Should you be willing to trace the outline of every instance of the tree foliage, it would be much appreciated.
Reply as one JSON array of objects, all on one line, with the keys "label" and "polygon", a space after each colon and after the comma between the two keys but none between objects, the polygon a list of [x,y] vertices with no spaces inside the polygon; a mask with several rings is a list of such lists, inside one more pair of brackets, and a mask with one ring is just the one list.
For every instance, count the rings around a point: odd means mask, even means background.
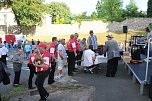
[{"label": "tree foliage", "polygon": [[11,6],[15,16],[15,20],[16,20],[18,25],[21,26],[25,26],[29,27],[37,25],[41,25],[42,23],[43,16],[47,10],[46,6],[43,4],[42,0],[13,0],[12,6]]},{"label": "tree foliage", "polygon": [[148,0],[148,4],[147,13],[147,17],[150,17],[151,19],[152,15],[152,0]]},{"label": "tree foliage", "polygon": [[27,31],[29,29],[31,29],[37,25],[41,25],[42,24],[43,16],[48,10],[47,6],[43,3],[43,0],[4,0],[4,2],[0,4],[0,7],[3,7],[7,5],[7,7],[11,8],[15,16],[15,19],[22,32],[26,30]]},{"label": "tree foliage", "polygon": [[[69,7],[68,8],[67,4],[59,2],[50,2],[52,3],[48,4],[48,6],[50,10],[49,11],[52,16],[52,21],[53,23],[60,22],[60,24],[65,23],[70,23],[71,21],[71,13]],[[61,21],[55,21],[57,20],[63,20]]]},{"label": "tree foliage", "polygon": [[122,11],[123,11],[122,8],[122,4],[121,0],[100,0],[99,2],[98,0],[96,7],[97,15],[99,18],[103,18],[108,20],[109,21],[114,21],[118,19],[121,19]]},{"label": "tree foliage", "polygon": [[126,7],[126,8],[123,13],[123,17],[126,18],[140,17],[144,17],[145,16],[142,11],[138,11],[138,8],[136,4],[135,0],[131,0],[130,2]]},{"label": "tree foliage", "polygon": [[15,16],[15,19],[18,25],[21,26],[29,27],[37,25],[40,25],[42,23],[43,13],[44,15],[46,11],[48,11],[47,7],[43,4],[43,0],[5,0],[3,1],[5,2],[1,3],[1,7],[5,6],[6,5],[11,8],[12,8],[13,12]]}]

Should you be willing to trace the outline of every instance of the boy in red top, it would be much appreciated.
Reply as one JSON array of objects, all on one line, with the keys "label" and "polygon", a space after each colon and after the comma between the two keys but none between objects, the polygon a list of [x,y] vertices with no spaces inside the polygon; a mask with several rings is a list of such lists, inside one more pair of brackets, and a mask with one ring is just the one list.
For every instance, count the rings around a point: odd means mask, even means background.
[{"label": "boy in red top", "polygon": [[46,44],[42,43],[41,42],[38,46],[40,53],[41,54],[39,54],[44,61],[45,62],[41,64],[33,63],[33,64],[36,68],[37,75],[36,82],[35,83],[38,89],[41,99],[38,101],[46,101],[46,99],[49,95],[49,94],[45,89],[43,86],[44,84],[45,79],[48,77],[50,71],[49,66],[50,68],[50,53],[45,49],[47,48]]},{"label": "boy in red top", "polygon": [[35,70],[35,66],[33,65],[34,61],[35,58],[38,53],[38,51],[39,50],[35,49],[32,54],[31,54],[29,59],[28,66],[30,70],[29,80],[28,81],[28,85],[29,89],[33,89],[36,88],[32,86],[32,80],[34,76]]},{"label": "boy in red top", "polygon": [[55,82],[54,79],[54,75],[56,66],[57,52],[56,48],[57,42],[57,37],[53,37],[52,39],[52,43],[50,43],[50,47],[49,51],[52,58],[51,59],[51,73],[49,74],[48,83],[48,84],[52,85],[51,84]]},{"label": "boy in red top", "polygon": [[77,55],[76,50],[76,45],[73,33],[71,36],[70,34],[70,39],[67,45],[68,51],[68,75],[71,76],[73,75],[73,72],[75,68],[75,60]]}]

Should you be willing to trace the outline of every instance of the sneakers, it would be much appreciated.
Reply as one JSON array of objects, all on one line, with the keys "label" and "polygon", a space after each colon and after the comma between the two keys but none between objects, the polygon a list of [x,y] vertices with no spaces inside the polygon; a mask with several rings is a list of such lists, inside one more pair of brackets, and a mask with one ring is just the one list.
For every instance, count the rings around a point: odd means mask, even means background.
[{"label": "sneakers", "polygon": [[19,84],[13,84],[14,87],[19,87]]},{"label": "sneakers", "polygon": [[89,69],[89,71],[92,75],[93,73],[92,69]]},{"label": "sneakers", "polygon": [[55,77],[56,82],[57,81],[60,80],[60,76],[58,75],[56,76]]},{"label": "sneakers", "polygon": [[29,89],[32,89],[30,90],[37,88],[35,87],[29,87]]},{"label": "sneakers", "polygon": [[65,76],[62,74],[59,75],[61,78]]},{"label": "sneakers", "polygon": [[61,79],[64,75],[62,74],[58,74],[60,75],[55,76],[55,80],[57,80],[57,81]]}]

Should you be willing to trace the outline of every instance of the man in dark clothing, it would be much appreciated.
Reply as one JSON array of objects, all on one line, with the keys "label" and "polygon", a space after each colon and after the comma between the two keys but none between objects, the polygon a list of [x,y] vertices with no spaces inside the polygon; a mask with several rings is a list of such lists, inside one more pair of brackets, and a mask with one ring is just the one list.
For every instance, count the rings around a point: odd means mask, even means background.
[{"label": "man in dark clothing", "polygon": [[[49,95],[49,94],[45,89],[43,86],[46,78],[48,77],[50,70],[49,71],[50,65],[50,53],[46,50],[47,46],[46,44],[42,43],[38,45],[38,47],[40,51],[41,54],[40,54],[39,58],[36,57],[35,60],[34,64],[32,64],[36,67],[37,77],[35,83],[38,89],[40,96],[40,100],[38,101],[46,101],[46,100]],[[40,63],[38,62],[36,62],[37,59],[40,59],[44,61]]]},{"label": "man in dark clothing", "polygon": [[56,66],[57,52],[56,46],[57,44],[57,37],[53,37],[52,39],[52,43],[50,43],[50,47],[49,50],[51,57],[51,71],[49,75],[48,81],[48,85],[49,83],[50,85],[55,82],[54,79],[54,75]]},{"label": "man in dark clothing", "polygon": [[107,51],[107,57],[108,61],[107,66],[107,72],[105,76],[108,77],[115,77],[116,71],[117,73],[118,61],[118,57],[120,57],[118,45],[116,41],[111,39],[113,38],[112,34],[108,34],[110,35],[106,36],[108,40],[106,43],[104,51],[104,55]]},{"label": "man in dark clothing", "polygon": [[73,76],[73,72],[75,68],[75,60],[77,56],[76,49],[76,45],[73,33],[71,36],[70,34],[70,39],[67,45],[68,51],[68,74],[69,76]]},{"label": "man in dark clothing", "polygon": [[[0,62],[0,84],[2,81],[4,85],[10,84],[10,80],[9,76],[10,74],[7,69],[7,67],[4,63]],[[0,101],[1,101],[1,93],[0,95]]]},{"label": "man in dark clothing", "polygon": [[18,87],[20,83],[21,67],[22,68],[23,59],[21,55],[22,54],[22,50],[20,48],[17,53],[13,56],[13,66],[14,74],[15,74],[13,86],[16,87]]}]

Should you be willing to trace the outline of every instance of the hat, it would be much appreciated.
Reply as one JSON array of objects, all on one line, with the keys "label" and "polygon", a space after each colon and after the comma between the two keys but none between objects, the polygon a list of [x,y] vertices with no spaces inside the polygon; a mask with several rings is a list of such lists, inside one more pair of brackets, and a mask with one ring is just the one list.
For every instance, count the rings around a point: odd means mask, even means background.
[{"label": "hat", "polygon": [[47,48],[47,45],[45,43],[41,43],[36,47],[39,48],[40,47]]},{"label": "hat", "polygon": [[93,30],[89,30],[91,31],[88,33],[92,34],[93,32]]},{"label": "hat", "polygon": [[112,34],[110,33],[105,37],[112,38],[113,38]]}]

